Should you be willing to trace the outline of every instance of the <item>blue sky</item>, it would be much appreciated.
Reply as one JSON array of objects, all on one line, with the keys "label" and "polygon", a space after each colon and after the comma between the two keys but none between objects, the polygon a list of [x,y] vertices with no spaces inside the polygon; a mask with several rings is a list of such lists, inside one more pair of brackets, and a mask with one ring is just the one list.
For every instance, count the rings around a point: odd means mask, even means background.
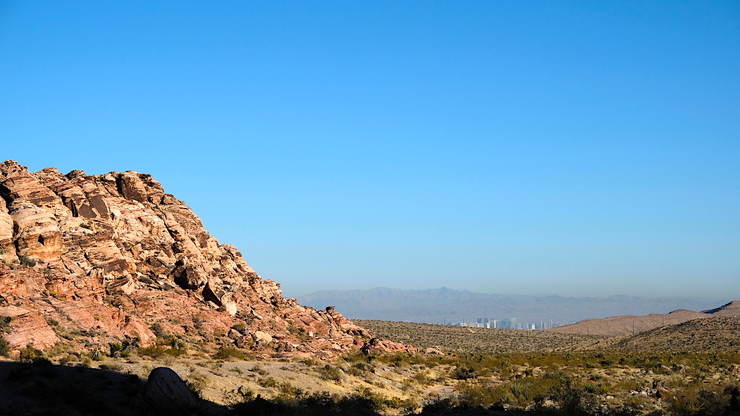
[{"label": "blue sky", "polygon": [[53,2],[0,1],[0,159],[15,159],[34,171],[53,166],[64,172],[79,168],[91,174],[130,170],[150,173],[200,215],[207,229],[223,243],[235,244],[261,276],[280,282],[288,297],[323,289],[357,289],[383,286],[407,289],[446,287],[482,292],[516,294],[693,296],[739,299],[740,289],[740,4],[731,1],[571,2],[542,1],[294,2]]}]

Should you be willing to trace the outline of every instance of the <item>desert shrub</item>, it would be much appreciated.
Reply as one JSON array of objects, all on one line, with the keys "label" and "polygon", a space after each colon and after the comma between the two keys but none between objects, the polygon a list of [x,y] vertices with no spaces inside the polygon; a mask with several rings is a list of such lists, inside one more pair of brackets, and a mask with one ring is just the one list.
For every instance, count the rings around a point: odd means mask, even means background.
[{"label": "desert shrub", "polygon": [[298,398],[303,396],[306,392],[304,390],[298,387],[293,386],[290,382],[283,382],[278,384],[278,390],[280,394]]},{"label": "desert shrub", "polygon": [[24,348],[20,350],[20,356],[19,358],[21,362],[29,363],[38,361],[43,359],[43,352],[37,349],[33,348],[33,346],[29,344]]},{"label": "desert shrub", "polygon": [[261,386],[267,388],[271,388],[277,386],[277,380],[272,377],[267,377],[259,380],[258,383]]},{"label": "desert shrub", "polygon": [[458,386],[459,398],[456,402],[448,401],[441,402],[436,406],[446,406],[453,405],[457,407],[483,407],[487,408],[496,405],[501,405],[513,402],[515,398],[508,387],[503,384],[492,386],[481,385],[480,383],[468,382],[463,382]]},{"label": "desert shrub", "polygon": [[129,346],[128,340],[121,342],[115,342],[109,343],[109,356],[111,357],[124,356],[124,352]]},{"label": "desert shrub", "polygon": [[318,373],[321,379],[326,380],[332,380],[337,381],[342,378],[342,371],[338,368],[328,364],[324,365],[326,366],[318,368]]},{"label": "desert shrub", "polygon": [[178,349],[165,346],[161,345],[154,345],[147,347],[142,347],[138,349],[138,354],[144,356],[148,356],[152,358],[173,357],[177,358],[186,353],[186,351],[182,349]]},{"label": "desert shrub", "polygon": [[450,398],[445,398],[443,399],[435,400],[431,402],[424,405],[422,409],[422,414],[429,414],[433,415],[440,414],[447,414],[452,412],[455,408],[459,407],[458,402]]},{"label": "desert shrub", "polygon": [[106,364],[100,364],[98,368],[102,370],[112,371],[116,372],[120,372],[123,370],[123,366],[119,364],[115,363],[108,363]]},{"label": "desert shrub", "polygon": [[67,365],[67,364],[75,362],[79,360],[79,356],[71,353],[64,356],[59,359],[59,363],[62,365]]},{"label": "desert shrub", "polygon": [[585,389],[569,378],[565,378],[562,382],[554,385],[549,391],[550,397],[558,406],[564,414],[571,415],[589,414],[593,412],[595,405],[595,398],[593,393]]},{"label": "desert shrub", "polygon": [[223,347],[216,352],[213,356],[214,359],[225,360],[231,359],[244,360],[248,359],[248,356],[242,351],[233,347],[227,347]]},{"label": "desert shrub", "polygon": [[258,373],[259,375],[264,376],[268,374],[268,373],[262,366],[258,365],[254,365],[249,371]]},{"label": "desert shrub", "polygon": [[94,361],[100,361],[104,358],[105,354],[101,349],[97,348],[89,352],[89,357]]},{"label": "desert shrub", "polygon": [[157,322],[150,326],[150,328],[154,334],[157,338],[163,338],[167,336],[168,334],[164,328],[161,324]]},{"label": "desert shrub", "polygon": [[24,266],[31,267],[32,267],[36,266],[37,262],[35,259],[31,258],[26,255],[22,254],[18,254],[19,263]]},{"label": "desert shrub", "polygon": [[202,398],[202,393],[205,388],[208,387],[208,379],[204,376],[200,374],[193,374],[186,382],[186,384],[193,394],[198,398]]},{"label": "desert shrub", "polygon": [[385,354],[376,356],[376,359],[381,362],[400,368],[411,364],[413,356],[409,354],[403,353],[397,353],[393,354]]},{"label": "desert shrub", "polygon": [[375,357],[369,356],[364,354],[360,352],[351,352],[346,354],[341,357],[342,360],[349,363],[367,363],[375,359]]},{"label": "desert shrub", "polygon": [[233,325],[231,328],[239,332],[243,332],[247,327],[247,326],[244,322],[240,322],[238,323]]},{"label": "desert shrub", "polygon": [[375,373],[375,368],[370,364],[362,362],[358,362],[354,364],[351,366],[363,372]]},{"label": "desert shrub", "polygon": [[54,357],[65,356],[70,352],[71,346],[62,342],[57,342],[54,346],[50,348],[45,351],[45,356],[50,357]]},{"label": "desert shrub", "polygon": [[[160,335],[155,341],[155,345],[147,347],[138,348],[139,355],[148,356],[154,358],[158,358],[166,356],[177,358],[187,353],[187,344],[177,335],[167,334],[160,325],[157,329],[158,324],[154,324],[152,327],[155,334],[159,331]],[[109,344],[110,352],[113,357],[118,353],[122,356],[126,356],[135,349],[139,342],[138,337],[131,341],[126,340],[120,343],[113,343]]]},{"label": "desert shrub", "polygon": [[292,323],[288,328],[288,333],[289,333],[295,336],[300,340],[304,341],[308,339],[308,332],[305,328],[301,327],[295,327]]},{"label": "desert shrub", "polygon": [[229,406],[233,406],[247,401],[253,400],[255,396],[255,392],[251,389],[244,386],[240,386],[239,388],[230,390],[222,390],[222,399],[225,404]]},{"label": "desert shrub", "polygon": [[460,380],[466,380],[470,379],[477,378],[476,370],[473,366],[468,366],[462,365],[464,366],[457,366],[452,372],[451,377]]},{"label": "desert shrub", "polygon": [[203,324],[204,322],[200,317],[196,316],[192,316],[193,327],[198,331],[201,331],[203,328]]},{"label": "desert shrub", "polygon": [[[730,389],[721,390],[715,386],[690,386],[679,390],[667,398],[666,403],[669,414],[679,416],[686,416],[718,414],[726,410],[730,409],[730,402],[732,397]],[[737,395],[735,399],[737,402]]]},{"label": "desert shrub", "polygon": [[315,359],[309,358],[299,361],[302,363],[302,364],[308,367],[317,366],[319,363],[319,361]]},{"label": "desert shrub", "polygon": [[419,371],[411,377],[415,381],[423,386],[424,385],[430,384],[432,381],[431,377],[429,377],[429,371],[425,370],[421,370],[423,371]]},{"label": "desert shrub", "polygon": [[11,330],[10,325],[11,320],[12,322],[12,317],[6,316],[0,316],[0,334],[3,333],[9,333]]},{"label": "desert shrub", "polygon": [[724,393],[730,396],[729,399],[729,411],[734,412],[740,411],[740,388],[736,385],[729,385],[724,388]]},{"label": "desert shrub", "polygon": [[345,371],[349,374],[356,377],[360,377],[364,375],[364,371],[354,366],[351,366]]},{"label": "desert shrub", "polygon": [[10,344],[1,334],[0,336],[0,356],[8,356],[10,352]]},{"label": "desert shrub", "polygon": [[508,384],[508,388],[512,395],[517,399],[524,401],[528,400],[532,398],[532,393],[531,388],[532,384],[526,381],[522,380],[516,380]]}]

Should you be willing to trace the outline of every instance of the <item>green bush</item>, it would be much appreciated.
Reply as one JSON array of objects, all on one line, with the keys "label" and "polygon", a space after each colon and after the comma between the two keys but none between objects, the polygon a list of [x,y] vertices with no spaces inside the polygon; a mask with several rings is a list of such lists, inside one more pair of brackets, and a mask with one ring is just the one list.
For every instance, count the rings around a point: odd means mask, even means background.
[{"label": "green bush", "polygon": [[163,338],[167,336],[168,334],[160,323],[155,323],[149,327],[157,338]]},{"label": "green bush", "polygon": [[330,380],[337,381],[342,379],[342,371],[338,368],[328,364],[325,365],[325,366],[318,369],[319,376],[324,380]]},{"label": "green bush", "polygon": [[29,344],[24,348],[20,350],[20,361],[28,363],[35,362],[39,360],[43,359],[43,354],[40,350],[33,348],[33,346]]},{"label": "green bush", "polygon": [[137,336],[135,339],[129,340],[127,339],[121,342],[113,342],[109,343],[109,357],[128,357],[131,352],[135,351],[138,347],[140,341]]},{"label": "green bush", "polygon": [[[717,386],[688,386],[677,391],[666,399],[667,409],[671,415],[682,416],[696,416],[703,415],[718,414],[731,408],[732,390],[727,388],[723,391]],[[737,395],[735,399],[737,402]]]},{"label": "green bush", "polygon": [[265,377],[267,378],[260,379],[258,383],[261,386],[267,388],[271,388],[277,386],[277,380],[272,377]]},{"label": "green bush", "polygon": [[249,357],[242,351],[233,347],[223,347],[213,355],[213,359],[225,360],[232,359],[243,360],[247,360]]},{"label": "green bush", "polygon": [[138,354],[144,356],[148,356],[153,358],[157,358],[165,356],[178,357],[186,353],[185,349],[178,349],[165,346],[161,345],[154,345],[149,347],[143,347],[138,349]]},{"label": "green bush", "polygon": [[18,254],[19,263],[24,266],[31,267],[32,267],[36,266],[37,262],[35,259],[31,258],[26,255],[22,254]]},{"label": "green bush", "polygon": [[10,325],[11,320],[12,322],[12,317],[6,316],[0,316],[0,334],[5,333],[9,333],[11,330]]},{"label": "green bush", "polygon": [[0,336],[0,356],[4,356],[6,357],[9,355],[10,351],[10,345],[8,341],[1,335]]},{"label": "green bush", "polygon": [[244,322],[240,322],[238,323],[233,325],[231,328],[239,332],[240,332],[244,331],[247,327],[245,323]]}]

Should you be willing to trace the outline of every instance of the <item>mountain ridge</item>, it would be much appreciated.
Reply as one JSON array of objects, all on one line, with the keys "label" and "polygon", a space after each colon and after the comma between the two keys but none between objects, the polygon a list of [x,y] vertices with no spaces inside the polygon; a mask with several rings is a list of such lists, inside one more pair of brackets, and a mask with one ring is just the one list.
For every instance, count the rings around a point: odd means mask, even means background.
[{"label": "mountain ridge", "polygon": [[303,304],[318,308],[328,305],[334,305],[350,318],[428,323],[474,322],[479,317],[495,319],[516,318],[533,322],[552,320],[556,323],[568,324],[587,319],[598,319],[629,314],[667,313],[679,309],[705,310],[722,302],[715,299],[702,299],[657,297],[653,298],[624,295],[613,295],[606,297],[568,297],[553,295],[515,295],[489,294],[451,289],[444,287],[438,289],[410,290],[378,287],[370,289],[319,291],[306,295],[295,297]]}]

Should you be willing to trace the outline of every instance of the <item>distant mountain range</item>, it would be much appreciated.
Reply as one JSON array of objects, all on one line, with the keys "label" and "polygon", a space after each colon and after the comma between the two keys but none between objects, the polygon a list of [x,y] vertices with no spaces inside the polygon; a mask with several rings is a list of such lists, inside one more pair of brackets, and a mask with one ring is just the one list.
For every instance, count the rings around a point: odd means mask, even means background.
[{"label": "distant mountain range", "polygon": [[587,319],[603,318],[621,315],[644,315],[652,313],[667,313],[678,309],[705,310],[727,302],[732,299],[671,298],[665,297],[640,297],[624,295],[616,295],[605,297],[575,297],[488,294],[444,288],[423,290],[406,290],[379,287],[365,290],[333,291],[319,291],[296,298],[301,304],[321,309],[331,305],[348,318],[444,324],[463,322],[475,323],[478,317],[500,320],[514,318],[519,322],[552,322],[556,325],[568,324]]}]

